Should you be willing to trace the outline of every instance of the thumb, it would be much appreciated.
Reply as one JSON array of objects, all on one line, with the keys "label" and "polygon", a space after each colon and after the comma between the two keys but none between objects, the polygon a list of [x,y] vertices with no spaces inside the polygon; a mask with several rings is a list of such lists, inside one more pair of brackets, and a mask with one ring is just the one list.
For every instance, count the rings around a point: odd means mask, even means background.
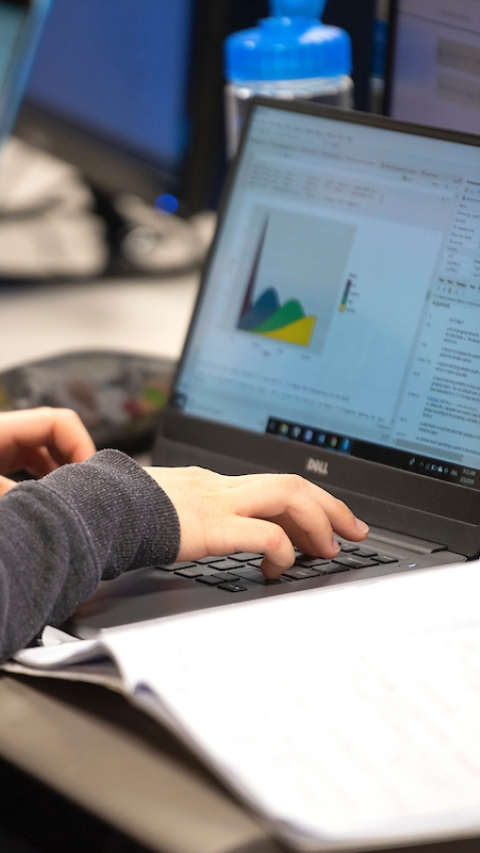
[{"label": "thumb", "polygon": [[18,484],[14,481],[4,476],[0,476],[0,497],[6,493]]}]

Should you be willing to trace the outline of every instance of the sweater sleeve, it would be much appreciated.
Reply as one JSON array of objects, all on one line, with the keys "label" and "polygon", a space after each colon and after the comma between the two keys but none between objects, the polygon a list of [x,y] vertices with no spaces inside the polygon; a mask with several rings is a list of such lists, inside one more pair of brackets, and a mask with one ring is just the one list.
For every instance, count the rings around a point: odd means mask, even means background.
[{"label": "sweater sleeve", "polygon": [[137,463],[118,451],[106,450],[96,454],[84,463],[64,466],[40,480],[21,483],[0,498],[0,660],[4,660],[32,640],[47,623],[60,624],[72,614],[77,606],[92,595],[101,579],[111,579],[128,570],[158,562],[167,563],[175,560],[180,545],[180,528],[177,513],[169,498],[157,484]]}]

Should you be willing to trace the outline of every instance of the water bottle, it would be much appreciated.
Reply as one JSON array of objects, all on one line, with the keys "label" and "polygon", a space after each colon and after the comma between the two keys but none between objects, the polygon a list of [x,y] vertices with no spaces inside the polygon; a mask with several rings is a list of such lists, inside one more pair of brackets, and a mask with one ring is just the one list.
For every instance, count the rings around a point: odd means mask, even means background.
[{"label": "water bottle", "polygon": [[344,30],[322,24],[319,20],[327,0],[270,0],[272,17],[261,20],[257,27],[232,34],[225,40],[225,74],[227,82],[225,89],[227,152],[230,159],[236,152],[248,102],[255,95],[291,100],[298,98],[344,108],[353,107],[353,82],[351,78],[352,59],[350,37]]}]

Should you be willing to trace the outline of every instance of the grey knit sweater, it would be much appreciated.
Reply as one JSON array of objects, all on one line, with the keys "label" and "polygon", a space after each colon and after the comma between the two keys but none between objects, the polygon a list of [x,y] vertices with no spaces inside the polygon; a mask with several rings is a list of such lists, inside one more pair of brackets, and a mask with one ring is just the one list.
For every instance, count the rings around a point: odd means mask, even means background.
[{"label": "grey knit sweater", "polygon": [[111,579],[128,570],[160,562],[173,562],[178,552],[180,537],[178,516],[169,498],[148,474],[131,459],[118,451],[106,450],[98,453],[85,463],[64,466],[41,480],[22,483],[0,498],[0,662],[31,641],[47,623],[60,624],[84,601],[92,595],[101,579]]}]

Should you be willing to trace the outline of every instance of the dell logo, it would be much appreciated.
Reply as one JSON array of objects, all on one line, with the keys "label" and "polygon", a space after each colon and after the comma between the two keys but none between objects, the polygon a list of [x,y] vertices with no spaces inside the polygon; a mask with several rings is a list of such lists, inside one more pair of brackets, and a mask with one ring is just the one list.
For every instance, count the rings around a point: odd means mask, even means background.
[{"label": "dell logo", "polygon": [[307,459],[306,468],[307,472],[323,476],[328,476],[328,462],[324,461],[317,460],[311,457]]}]

